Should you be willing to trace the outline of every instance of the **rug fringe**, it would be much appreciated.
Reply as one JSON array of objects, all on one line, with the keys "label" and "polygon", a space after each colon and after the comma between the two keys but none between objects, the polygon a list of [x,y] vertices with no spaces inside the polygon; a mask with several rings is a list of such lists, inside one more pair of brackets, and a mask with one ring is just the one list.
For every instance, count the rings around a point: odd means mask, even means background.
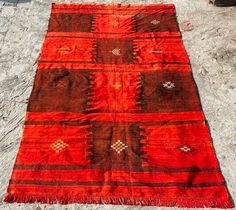
[{"label": "rug fringe", "polygon": [[163,199],[152,197],[148,198],[138,197],[116,197],[112,196],[102,197],[87,197],[75,196],[71,197],[61,196],[32,196],[26,196],[18,194],[9,194],[5,197],[4,202],[9,203],[15,203],[13,202],[22,203],[37,203],[60,204],[78,203],[89,204],[103,204],[126,205],[131,205],[154,206],[168,206],[197,208],[203,207],[220,208],[233,208],[233,204],[231,202],[223,200],[199,200],[187,199],[183,200],[177,199]]}]

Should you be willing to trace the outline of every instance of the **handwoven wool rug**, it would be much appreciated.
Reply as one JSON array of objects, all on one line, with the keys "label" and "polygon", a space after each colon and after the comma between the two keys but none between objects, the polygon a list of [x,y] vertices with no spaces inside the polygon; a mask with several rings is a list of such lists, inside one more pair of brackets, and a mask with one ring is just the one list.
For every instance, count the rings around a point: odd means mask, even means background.
[{"label": "handwoven wool rug", "polygon": [[189,59],[184,47],[176,18],[174,4],[145,5],[97,4],[52,4],[52,10],[47,33],[44,42],[27,111],[23,135],[5,199],[6,202],[82,203],[151,205],[164,206],[195,207],[217,207],[226,208],[233,206],[214,151],[208,126],[201,105],[196,85],[192,75]]}]

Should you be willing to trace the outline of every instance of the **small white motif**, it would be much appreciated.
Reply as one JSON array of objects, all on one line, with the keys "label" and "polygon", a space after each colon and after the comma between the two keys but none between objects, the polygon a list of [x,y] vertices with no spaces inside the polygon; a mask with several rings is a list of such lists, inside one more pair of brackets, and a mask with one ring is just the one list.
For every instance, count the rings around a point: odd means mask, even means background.
[{"label": "small white motif", "polygon": [[60,152],[65,149],[65,148],[69,146],[68,144],[64,142],[60,139],[56,140],[53,144],[50,145],[51,149],[53,149],[56,153]]},{"label": "small white motif", "polygon": [[155,50],[151,50],[150,53],[160,54],[164,52],[162,50],[154,49]]},{"label": "small white motif", "polygon": [[168,82],[163,83],[163,87],[169,89],[171,89],[175,87],[175,84],[170,81],[166,81]]},{"label": "small white motif", "polygon": [[113,145],[112,143],[111,148],[115,150],[119,155],[120,153],[121,152],[127,148],[128,146],[125,144],[120,140],[116,141]]},{"label": "small white motif", "polygon": [[150,22],[150,23],[154,25],[157,25],[161,22],[159,20],[155,19]]},{"label": "small white motif", "polygon": [[179,149],[184,152],[186,152],[186,153],[191,151],[192,149],[189,147],[185,145],[179,148]]},{"label": "small white motif", "polygon": [[111,53],[116,56],[122,55],[121,54],[121,50],[118,48],[116,48],[112,50]]}]

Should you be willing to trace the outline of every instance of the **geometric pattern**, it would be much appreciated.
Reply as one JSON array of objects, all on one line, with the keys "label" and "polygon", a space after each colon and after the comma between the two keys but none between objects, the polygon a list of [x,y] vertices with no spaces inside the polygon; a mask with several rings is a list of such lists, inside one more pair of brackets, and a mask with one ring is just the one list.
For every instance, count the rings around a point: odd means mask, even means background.
[{"label": "geometric pattern", "polygon": [[107,39],[102,38],[104,39],[97,39],[96,42],[96,58],[95,58],[97,63],[105,63],[124,64],[122,63],[128,64],[133,62],[133,54],[132,56],[133,48],[133,41],[129,39],[119,39],[121,40],[115,39]]},{"label": "geometric pattern", "polygon": [[94,17],[96,18],[94,21],[94,29],[93,27],[94,32],[110,33],[114,33],[114,32],[118,33],[127,32],[132,32],[133,30],[132,23],[132,15],[121,15],[123,16],[111,15],[98,14]]},{"label": "geometric pattern", "polygon": [[91,39],[79,38],[71,38],[51,37],[46,39],[43,45],[45,49],[41,54],[41,59],[44,61],[54,61],[54,62],[58,61],[63,62],[61,61],[70,62],[91,62],[93,58],[93,49],[92,49],[95,40]]},{"label": "geometric pattern", "polygon": [[[93,161],[94,167],[98,169],[108,170],[112,169],[114,171],[127,171],[131,170],[136,171],[140,171],[144,170],[142,167],[142,162],[140,146],[140,142],[135,139],[139,138],[139,126],[135,123],[131,122],[131,123],[118,122],[116,123],[108,122],[104,122],[98,121],[100,122],[92,122],[92,128],[91,128],[93,135],[93,154],[94,152]],[[129,164],[124,164],[124,162],[129,162]]]},{"label": "geometric pattern", "polygon": [[62,139],[60,139],[56,141],[52,144],[50,146],[56,153],[60,152],[66,149],[66,147],[70,146],[69,145],[61,140]]},{"label": "geometric pattern", "polygon": [[213,207],[228,208],[233,206],[215,154],[209,128],[203,112],[196,84],[192,75],[190,62],[182,40],[177,21],[174,4],[135,5],[123,4],[76,4],[53,4],[47,31],[40,56],[32,90],[29,100],[21,142],[7,191],[6,202],[76,203],[146,205],[189,207]]},{"label": "geometric pattern", "polygon": [[[143,166],[147,166],[164,167],[167,161],[169,166],[170,167],[174,168],[179,167],[185,167],[206,168],[208,167],[213,168],[217,167],[217,161],[215,160],[209,163],[205,161],[209,155],[213,152],[210,141],[207,141],[210,137],[207,129],[204,123],[199,122],[193,124],[189,123],[185,123],[180,125],[155,125],[149,126],[143,125],[140,127],[144,129],[143,136],[141,142],[145,145],[143,149],[146,153],[144,157],[148,156],[147,160],[143,162]],[[158,152],[158,156],[154,155]],[[204,147],[204,152],[201,151]],[[187,156],[183,154],[190,154]],[[201,138],[201,143],[199,140]],[[199,161],[194,161],[197,159]]]},{"label": "geometric pattern", "polygon": [[[138,100],[140,93],[140,86],[141,88],[140,79],[140,74],[136,73],[130,74],[126,73],[112,72],[98,72],[94,73],[91,73],[90,78],[91,87],[90,85],[90,91],[87,104],[87,110],[92,111],[104,111],[102,112],[111,111],[136,111],[140,110],[140,104]],[[126,92],[126,94],[123,93]]]},{"label": "geometric pattern", "polygon": [[192,148],[189,147],[185,145],[183,146],[182,146],[178,149],[186,153],[190,152],[191,150],[192,152]]},{"label": "geometric pattern", "polygon": [[113,148],[119,155],[125,148],[129,147],[122,142],[123,141],[118,140],[113,144],[111,146],[112,150]]},{"label": "geometric pattern", "polygon": [[140,63],[144,62],[145,63],[155,63],[159,62],[163,63],[166,62],[168,63],[172,61],[174,57],[176,63],[180,63],[187,64],[189,63],[189,59],[185,50],[181,39],[170,39],[156,38],[154,44],[152,39],[135,39],[133,42],[135,55],[135,62]]},{"label": "geometric pattern", "polygon": [[142,111],[147,112],[173,112],[200,111],[201,109],[200,102],[197,94],[197,90],[196,86],[193,82],[192,77],[190,72],[177,72],[164,71],[160,72],[143,72],[141,78],[142,76],[142,82],[143,86],[142,93]]},{"label": "geometric pattern", "polygon": [[164,14],[160,12],[161,13],[147,14],[142,14],[142,13],[135,15],[134,19],[135,21],[135,26],[136,32],[155,32],[160,31],[164,32],[169,31],[173,31],[178,32],[179,30],[176,21],[175,15],[167,12]]},{"label": "geometric pattern", "polygon": [[170,89],[175,87],[175,84],[169,81],[167,81],[163,83],[163,87]]}]

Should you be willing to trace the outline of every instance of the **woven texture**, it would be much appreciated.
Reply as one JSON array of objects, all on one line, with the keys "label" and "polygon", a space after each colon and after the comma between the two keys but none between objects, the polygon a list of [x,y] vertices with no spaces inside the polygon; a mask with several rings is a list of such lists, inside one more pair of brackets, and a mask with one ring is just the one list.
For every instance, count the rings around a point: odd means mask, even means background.
[{"label": "woven texture", "polygon": [[189,59],[184,47],[176,18],[174,4],[150,5],[121,5],[53,4],[48,29],[39,61],[32,92],[29,101],[23,135],[5,200],[7,202],[86,203],[126,204],[193,207],[233,207],[215,155],[208,126],[201,107],[196,85],[193,79]]}]

